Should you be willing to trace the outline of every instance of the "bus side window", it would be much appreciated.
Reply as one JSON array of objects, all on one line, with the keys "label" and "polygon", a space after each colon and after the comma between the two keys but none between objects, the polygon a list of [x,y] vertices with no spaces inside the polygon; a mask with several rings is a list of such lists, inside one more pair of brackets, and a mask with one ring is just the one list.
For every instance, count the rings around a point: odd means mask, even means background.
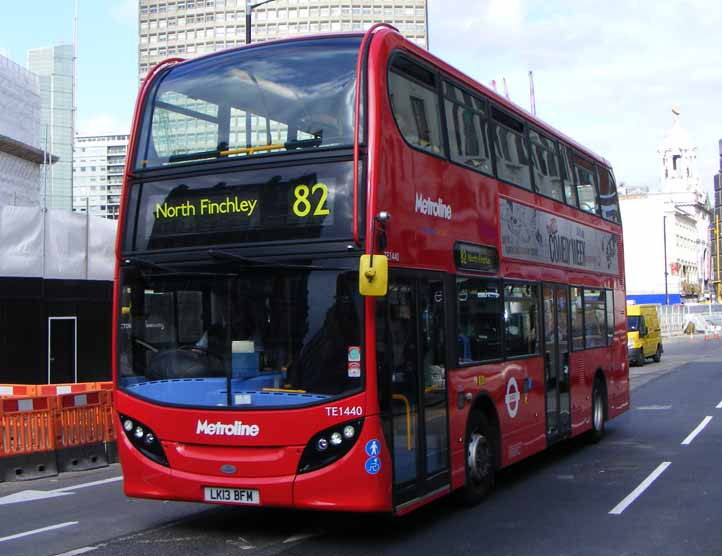
[{"label": "bus side window", "polygon": [[492,114],[494,122],[493,135],[494,154],[496,158],[496,169],[497,177],[501,179],[530,190],[532,190],[530,160],[522,122],[512,117],[495,107],[492,107]]},{"label": "bus side window", "polygon": [[530,284],[506,284],[504,288],[504,306],[505,334],[504,347],[505,355],[510,357],[536,354],[538,350],[538,297],[536,285]]},{"label": "bus side window", "polygon": [[404,138],[413,146],[438,155],[443,154],[443,145],[441,131],[439,100],[436,90],[436,78],[433,73],[403,57],[399,56],[393,62],[388,75],[388,81],[389,93],[394,117]]},{"label": "bus side window", "polygon": [[574,184],[574,179],[571,167],[569,149],[564,145],[560,143],[561,157],[561,165],[565,196],[567,204],[574,207],[578,207],[577,193]]},{"label": "bus side window", "polygon": [[574,351],[583,350],[584,348],[584,322],[583,303],[582,288],[578,287],[571,287],[571,308],[572,330],[572,346]]},{"label": "bus side window", "polygon": [[573,155],[573,167],[577,185],[576,187],[579,204],[579,208],[587,212],[595,214],[599,214],[599,208],[597,198],[596,173],[593,164],[580,156]]},{"label": "bus side window", "polygon": [[599,196],[601,207],[601,213],[603,218],[616,223],[621,223],[616,186],[611,171],[604,168],[599,168]]},{"label": "bus side window", "polygon": [[501,358],[501,295],[498,281],[493,279],[471,278],[458,277],[456,282],[457,326],[457,364],[462,365],[485,360]]}]

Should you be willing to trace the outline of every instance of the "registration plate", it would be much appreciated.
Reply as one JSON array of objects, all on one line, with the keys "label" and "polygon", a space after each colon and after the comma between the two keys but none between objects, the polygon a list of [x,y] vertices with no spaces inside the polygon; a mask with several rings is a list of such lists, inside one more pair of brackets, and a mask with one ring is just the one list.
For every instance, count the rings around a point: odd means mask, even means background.
[{"label": "registration plate", "polygon": [[204,487],[204,501],[209,502],[235,504],[260,505],[260,495],[258,490],[254,489],[242,489],[214,487]]}]

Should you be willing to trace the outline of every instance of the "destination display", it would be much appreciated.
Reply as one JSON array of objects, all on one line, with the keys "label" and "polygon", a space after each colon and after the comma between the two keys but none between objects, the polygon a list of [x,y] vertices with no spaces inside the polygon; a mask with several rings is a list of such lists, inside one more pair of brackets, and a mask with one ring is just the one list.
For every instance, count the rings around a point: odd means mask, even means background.
[{"label": "destination display", "polygon": [[618,236],[577,222],[506,199],[500,199],[501,241],[501,250],[504,257],[551,264],[616,275],[619,273],[618,247]]},{"label": "destination display", "polygon": [[469,270],[491,273],[496,273],[498,270],[498,253],[496,248],[487,246],[464,242],[456,242],[454,246],[454,255],[455,263],[458,269]]},{"label": "destination display", "polygon": [[352,162],[342,162],[287,168],[277,168],[148,182],[136,185],[131,199],[138,197],[135,241],[132,250],[160,249],[178,247],[296,239],[339,239],[349,237],[352,232],[353,194]]}]

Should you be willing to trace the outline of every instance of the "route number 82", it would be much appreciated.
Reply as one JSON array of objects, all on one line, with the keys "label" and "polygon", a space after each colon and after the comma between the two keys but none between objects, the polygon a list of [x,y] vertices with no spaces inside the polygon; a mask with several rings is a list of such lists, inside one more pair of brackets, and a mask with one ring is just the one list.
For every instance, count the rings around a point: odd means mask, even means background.
[{"label": "route number 82", "polygon": [[[306,184],[301,184],[295,187],[294,192],[294,202],[292,207],[294,215],[302,218],[308,216],[311,212],[312,208],[312,201],[316,202],[313,211],[313,216],[325,216],[331,214],[326,204],[328,193],[328,189],[325,183],[318,183],[309,188]],[[320,196],[315,194],[320,191]]]}]

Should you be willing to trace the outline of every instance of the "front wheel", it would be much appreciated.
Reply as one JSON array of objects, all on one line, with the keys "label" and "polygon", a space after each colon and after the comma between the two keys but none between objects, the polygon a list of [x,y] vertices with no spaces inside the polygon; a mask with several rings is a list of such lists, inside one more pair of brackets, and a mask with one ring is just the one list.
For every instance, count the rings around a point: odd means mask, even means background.
[{"label": "front wheel", "polygon": [[657,345],[657,349],[654,356],[653,357],[654,362],[660,362],[662,354],[662,347],[661,343]]},{"label": "front wheel", "polygon": [[496,461],[495,430],[482,414],[471,414],[467,435],[465,456],[466,466],[466,484],[460,490],[458,496],[462,503],[466,505],[475,505],[479,503],[490,493],[494,486]]},{"label": "front wheel", "polygon": [[606,398],[601,380],[597,379],[594,384],[592,395],[592,429],[590,432],[590,440],[595,443],[600,441],[603,437],[605,433],[605,412]]}]

